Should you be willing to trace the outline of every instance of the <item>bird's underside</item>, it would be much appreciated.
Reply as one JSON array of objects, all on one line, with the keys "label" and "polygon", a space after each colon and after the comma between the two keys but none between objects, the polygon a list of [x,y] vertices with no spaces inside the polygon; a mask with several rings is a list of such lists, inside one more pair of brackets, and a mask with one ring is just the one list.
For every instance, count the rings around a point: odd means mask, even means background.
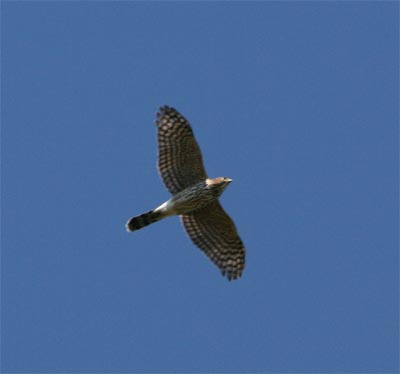
[{"label": "bird's underside", "polygon": [[184,228],[191,239],[219,268],[224,276],[230,280],[239,278],[244,268],[245,262],[245,249],[232,220],[219,203],[218,198],[231,181],[229,178],[221,177],[213,179],[208,178],[203,165],[201,152],[188,121],[174,109],[167,106],[162,106],[157,114],[156,124],[158,129],[158,169],[164,183],[172,195],[171,199],[153,210],[132,218],[127,222],[126,227],[128,231],[134,231],[171,215],[180,215]]}]

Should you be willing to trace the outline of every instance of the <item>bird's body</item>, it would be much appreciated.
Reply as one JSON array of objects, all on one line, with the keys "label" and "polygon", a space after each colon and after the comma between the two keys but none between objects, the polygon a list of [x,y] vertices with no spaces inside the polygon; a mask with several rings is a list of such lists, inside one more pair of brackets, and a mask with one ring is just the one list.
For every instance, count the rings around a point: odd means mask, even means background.
[{"label": "bird's body", "polygon": [[171,212],[172,215],[178,215],[187,214],[197,209],[202,208],[218,198],[231,181],[231,179],[223,177],[212,179],[208,179],[202,182],[200,182],[179,192],[166,202],[156,209],[157,210],[165,211],[167,213]]},{"label": "bird's body", "polygon": [[221,177],[213,179],[207,179],[183,190],[173,195],[170,199],[151,211],[145,213],[141,215],[132,218],[127,222],[126,227],[128,231],[134,231],[167,217],[175,215],[182,215],[191,213],[196,210],[206,206],[217,199],[232,180],[224,177]]},{"label": "bird's body", "polygon": [[180,215],[184,226],[188,234],[194,243],[207,254],[229,280],[239,278],[244,267],[245,250],[234,225],[217,200],[232,180],[225,177],[211,179],[206,176],[199,147],[196,142],[191,128],[187,120],[174,109],[165,106],[160,109],[157,122],[159,151],[158,166],[163,180],[173,196],[159,207],[128,220],[126,227],[128,231],[135,231],[169,216]]}]

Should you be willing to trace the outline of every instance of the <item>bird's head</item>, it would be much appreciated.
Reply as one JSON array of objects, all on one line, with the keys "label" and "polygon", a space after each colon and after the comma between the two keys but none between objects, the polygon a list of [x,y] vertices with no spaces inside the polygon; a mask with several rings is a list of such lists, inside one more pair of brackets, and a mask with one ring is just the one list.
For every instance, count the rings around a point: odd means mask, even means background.
[{"label": "bird's head", "polygon": [[224,190],[232,181],[232,179],[225,177],[219,177],[212,179],[208,178],[206,179],[206,183],[207,187],[213,190],[217,193],[217,196],[220,196]]}]

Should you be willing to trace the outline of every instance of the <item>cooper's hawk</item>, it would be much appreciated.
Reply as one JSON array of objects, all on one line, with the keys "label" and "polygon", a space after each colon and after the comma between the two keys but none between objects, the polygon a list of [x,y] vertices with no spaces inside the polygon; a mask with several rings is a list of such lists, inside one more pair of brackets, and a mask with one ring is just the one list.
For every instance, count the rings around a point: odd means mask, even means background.
[{"label": "cooper's hawk", "polygon": [[213,179],[208,178],[203,165],[200,149],[195,139],[189,122],[173,108],[162,106],[157,114],[156,124],[158,129],[158,169],[167,188],[173,196],[167,201],[153,210],[129,219],[126,225],[127,231],[134,231],[155,222],[172,215],[180,215],[183,224],[190,238],[220,269],[223,275],[230,280],[240,277],[244,268],[245,260],[245,249],[233,222],[219,203],[218,198],[232,180],[223,176]]}]

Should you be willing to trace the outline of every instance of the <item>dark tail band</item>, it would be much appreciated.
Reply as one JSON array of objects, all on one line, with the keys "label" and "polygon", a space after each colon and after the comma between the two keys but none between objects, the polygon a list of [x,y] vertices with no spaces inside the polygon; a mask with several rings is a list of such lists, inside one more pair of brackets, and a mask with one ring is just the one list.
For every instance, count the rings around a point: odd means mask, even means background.
[{"label": "dark tail band", "polygon": [[153,211],[149,211],[147,212],[142,214],[138,216],[130,218],[126,224],[126,227],[127,231],[133,231],[138,230],[157,221],[161,219],[160,214]]}]

